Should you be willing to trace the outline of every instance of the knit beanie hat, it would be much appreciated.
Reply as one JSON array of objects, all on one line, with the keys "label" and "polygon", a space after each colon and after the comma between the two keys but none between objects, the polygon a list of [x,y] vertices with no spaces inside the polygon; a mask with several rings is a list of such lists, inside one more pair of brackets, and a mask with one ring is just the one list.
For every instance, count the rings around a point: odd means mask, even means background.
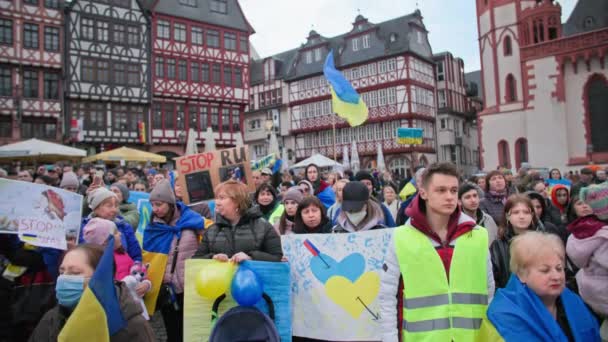
[{"label": "knit beanie hat", "polygon": [[115,194],[109,190],[104,187],[102,187],[95,190],[88,194],[87,198],[87,202],[91,210],[94,210],[105,200],[112,197],[117,198]]},{"label": "knit beanie hat", "polygon": [[124,184],[117,182],[113,184],[112,183],[111,187],[115,187],[119,189],[121,193],[123,198],[123,202],[127,202],[130,193],[128,188]]},{"label": "knit beanie hat", "polygon": [[151,192],[149,198],[150,202],[155,201],[165,202],[166,203],[176,205],[176,200],[174,192],[172,188],[169,180],[163,179],[155,185],[154,189]]},{"label": "knit beanie hat", "polygon": [[283,199],[283,203],[287,200],[295,201],[299,205],[303,199],[303,195],[298,187],[292,187],[284,194]]},{"label": "knit beanie hat", "polygon": [[111,221],[105,219],[97,218],[92,218],[85,226],[83,229],[83,238],[85,242],[97,245],[103,245],[107,240],[110,235],[113,235],[117,228],[115,223]]},{"label": "knit beanie hat", "polygon": [[608,220],[608,183],[605,182],[600,184],[587,186],[581,189],[579,195],[581,200],[588,204],[593,210],[593,213],[601,220]]},{"label": "knit beanie hat", "polygon": [[371,173],[367,171],[362,171],[364,170],[357,172],[356,176],[355,174],[355,179],[356,181],[369,180],[375,188],[375,181]]},{"label": "knit beanie hat", "polygon": [[60,188],[71,187],[79,188],[79,182],[77,177],[75,173],[73,172],[68,172],[64,173],[60,184]]},{"label": "knit beanie hat", "polygon": [[314,195],[314,188],[311,182],[310,182],[306,180],[302,180],[298,182],[298,186],[302,184],[306,184],[309,190],[309,195]]}]

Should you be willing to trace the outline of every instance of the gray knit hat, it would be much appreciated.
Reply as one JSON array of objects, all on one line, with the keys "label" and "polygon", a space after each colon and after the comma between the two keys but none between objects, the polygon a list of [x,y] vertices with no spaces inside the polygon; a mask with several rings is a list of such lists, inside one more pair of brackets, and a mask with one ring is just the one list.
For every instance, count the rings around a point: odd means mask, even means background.
[{"label": "gray knit hat", "polygon": [[94,210],[105,200],[112,197],[117,198],[115,194],[109,190],[104,187],[102,187],[95,190],[88,194],[87,198],[87,202],[91,210]]},{"label": "gray knit hat", "polygon": [[125,185],[121,183],[117,182],[113,184],[112,183],[111,187],[115,187],[119,189],[121,193],[123,198],[123,202],[127,202],[128,199],[130,194],[129,190],[126,185]]},{"label": "gray knit hat", "polygon": [[154,201],[158,201],[167,203],[175,205],[176,201],[175,195],[171,185],[170,180],[164,179],[157,183],[152,191],[151,191],[149,200],[150,202]]},{"label": "gray knit hat", "polygon": [[293,187],[292,187],[284,194],[283,198],[283,202],[287,201],[285,200],[290,200],[294,201],[298,204],[300,204],[303,199],[303,195],[299,188],[300,187],[295,186]]},{"label": "gray knit hat", "polygon": [[71,187],[78,188],[79,186],[79,182],[77,177],[75,173],[73,172],[67,172],[65,173],[64,173],[60,184],[60,188]]}]

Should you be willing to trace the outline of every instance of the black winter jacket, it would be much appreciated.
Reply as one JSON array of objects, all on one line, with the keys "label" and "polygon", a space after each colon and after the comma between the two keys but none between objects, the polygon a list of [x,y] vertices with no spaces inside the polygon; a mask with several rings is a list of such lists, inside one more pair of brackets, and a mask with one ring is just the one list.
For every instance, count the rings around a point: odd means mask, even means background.
[{"label": "black winter jacket", "polygon": [[238,253],[243,252],[248,255],[254,260],[263,261],[280,261],[283,255],[280,238],[271,224],[264,219],[258,206],[253,206],[243,215],[238,223],[234,226],[227,220],[219,214],[216,215],[216,222],[205,231],[200,245],[193,258],[211,259],[216,254],[226,254],[229,258]]}]

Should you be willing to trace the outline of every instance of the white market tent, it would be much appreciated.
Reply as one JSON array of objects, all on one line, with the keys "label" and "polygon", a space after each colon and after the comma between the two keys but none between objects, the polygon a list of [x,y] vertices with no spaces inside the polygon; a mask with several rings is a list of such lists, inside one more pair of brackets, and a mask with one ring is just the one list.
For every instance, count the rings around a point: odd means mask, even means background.
[{"label": "white market tent", "polygon": [[341,167],[343,165],[331,159],[320,154],[315,154],[310,157],[290,167],[292,169],[304,168],[310,164],[316,164],[318,167],[323,168]]},{"label": "white market tent", "polygon": [[25,161],[48,162],[53,162],[63,160],[78,160],[86,157],[86,151],[84,150],[63,145],[40,140],[34,138],[16,143],[0,146],[0,161]]}]

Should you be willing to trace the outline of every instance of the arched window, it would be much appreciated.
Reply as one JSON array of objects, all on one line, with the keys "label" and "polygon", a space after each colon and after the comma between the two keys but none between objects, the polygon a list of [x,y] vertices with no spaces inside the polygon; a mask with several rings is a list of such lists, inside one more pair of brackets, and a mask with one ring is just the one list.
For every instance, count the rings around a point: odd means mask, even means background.
[{"label": "arched window", "polygon": [[502,140],[498,142],[498,158],[499,166],[502,167],[511,168],[510,156],[508,142],[504,140]]},{"label": "arched window", "polygon": [[584,90],[586,106],[588,129],[590,130],[592,150],[594,152],[608,152],[608,135],[605,134],[608,129],[608,117],[606,114],[606,108],[608,108],[608,81],[603,75],[595,74],[588,81]]},{"label": "arched window", "polygon": [[503,48],[504,56],[511,56],[512,54],[512,42],[511,37],[507,35],[508,36],[505,36],[503,44]]},{"label": "arched window", "polygon": [[505,101],[508,102],[513,102],[517,101],[517,92],[516,81],[513,75],[509,74],[506,79],[505,92]]},{"label": "arched window", "polygon": [[528,150],[527,139],[523,138],[519,138],[515,143],[515,152],[516,170],[520,168],[522,163],[527,162],[529,162],[528,154]]}]

